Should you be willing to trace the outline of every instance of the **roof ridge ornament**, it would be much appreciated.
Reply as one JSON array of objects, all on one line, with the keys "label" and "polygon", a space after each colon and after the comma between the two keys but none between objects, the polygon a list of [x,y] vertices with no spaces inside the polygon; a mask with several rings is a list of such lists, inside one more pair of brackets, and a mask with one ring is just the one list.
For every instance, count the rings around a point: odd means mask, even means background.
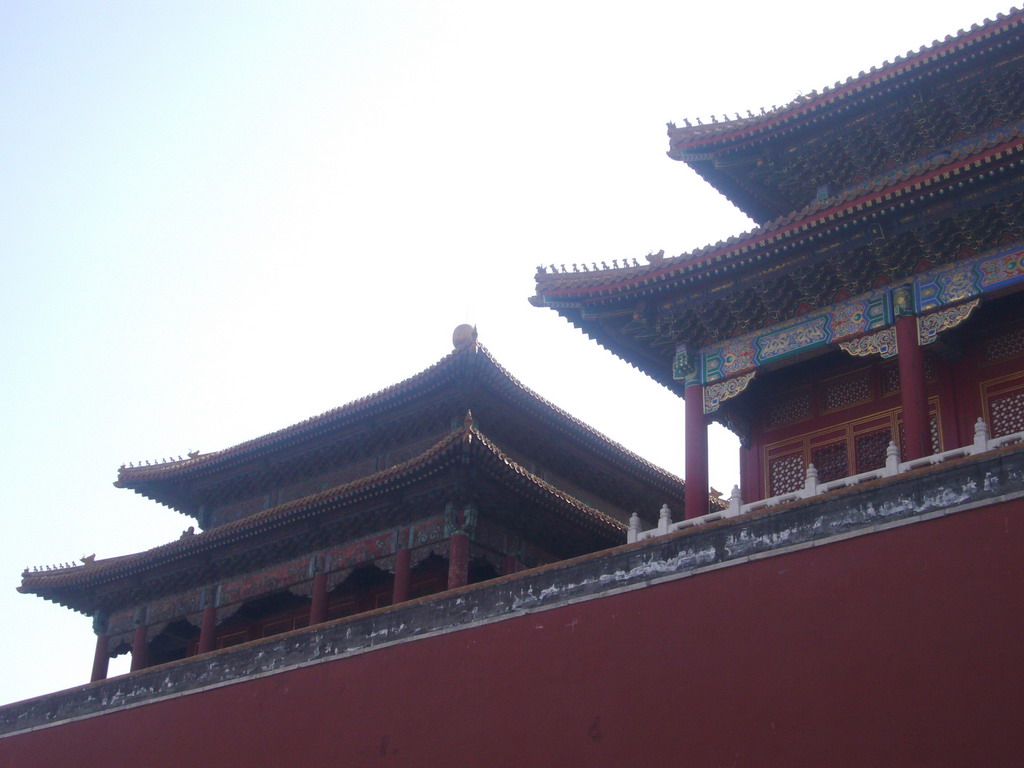
[{"label": "roof ridge ornament", "polygon": [[452,342],[454,350],[461,350],[476,344],[478,336],[476,325],[461,324],[455,328],[452,337]]}]

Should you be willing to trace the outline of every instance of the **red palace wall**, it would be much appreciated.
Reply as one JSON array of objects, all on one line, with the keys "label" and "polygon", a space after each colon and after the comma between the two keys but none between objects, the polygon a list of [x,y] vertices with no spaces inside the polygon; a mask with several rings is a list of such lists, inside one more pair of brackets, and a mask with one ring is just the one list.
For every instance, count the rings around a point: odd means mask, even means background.
[{"label": "red palace wall", "polygon": [[0,766],[326,766],[688,766],[693,768],[827,766],[1020,766],[1024,666],[1021,662],[1024,614],[1024,502],[1017,500],[713,570],[693,576],[162,701],[0,739]]}]

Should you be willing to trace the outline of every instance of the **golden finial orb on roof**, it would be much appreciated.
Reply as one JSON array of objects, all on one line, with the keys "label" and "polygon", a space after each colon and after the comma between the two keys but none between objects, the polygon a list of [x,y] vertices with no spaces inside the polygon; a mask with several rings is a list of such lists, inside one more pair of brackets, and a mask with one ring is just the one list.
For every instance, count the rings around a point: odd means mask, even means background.
[{"label": "golden finial orb on roof", "polygon": [[477,332],[476,327],[466,324],[462,324],[457,326],[453,333],[452,340],[453,346],[455,350],[463,349],[475,343],[477,339]]}]

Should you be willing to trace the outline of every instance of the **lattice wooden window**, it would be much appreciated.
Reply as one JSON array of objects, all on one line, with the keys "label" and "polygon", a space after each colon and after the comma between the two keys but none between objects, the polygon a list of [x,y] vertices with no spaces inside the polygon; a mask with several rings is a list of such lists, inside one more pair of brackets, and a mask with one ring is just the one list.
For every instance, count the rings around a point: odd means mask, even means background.
[{"label": "lattice wooden window", "polygon": [[[844,477],[881,468],[885,465],[886,451],[893,435],[897,434],[902,457],[906,455],[901,409],[895,408],[876,413],[864,418],[829,427],[765,446],[764,457],[766,496],[773,496],[792,492],[804,486],[807,464],[812,463],[817,470],[818,482],[823,483]],[[931,446],[932,453],[941,452],[940,422],[937,414],[938,398],[929,399]],[[1024,376],[1021,376],[1018,389],[1024,399]]]},{"label": "lattice wooden window", "polygon": [[857,376],[836,381],[828,382],[824,385],[823,408],[827,412],[853,406],[871,400],[871,391],[870,382],[866,372]]},{"label": "lattice wooden window", "polygon": [[[929,414],[929,431],[932,454],[936,454],[942,451],[942,447],[938,417],[934,411]],[[898,427],[899,440],[898,445],[900,453],[900,457],[904,459],[908,455],[907,451],[904,426],[901,416]]]},{"label": "lattice wooden window", "polygon": [[1024,391],[992,399],[989,405],[992,421],[992,435],[996,437],[1024,430]]},{"label": "lattice wooden window", "polygon": [[890,427],[872,432],[860,435],[855,438],[855,448],[856,468],[857,474],[881,468],[885,465],[887,447],[891,441],[892,435]]},{"label": "lattice wooden window", "polygon": [[930,383],[936,381],[938,377],[938,367],[934,357],[930,354],[925,354],[923,364],[925,381]]},{"label": "lattice wooden window", "polygon": [[984,418],[988,422],[991,436],[998,437],[1024,430],[1024,372],[1019,372],[1010,375],[984,382],[980,385],[984,410]]},{"label": "lattice wooden window", "polygon": [[811,452],[811,462],[817,471],[818,482],[827,482],[850,475],[846,441],[815,447]]},{"label": "lattice wooden window", "polygon": [[900,390],[899,370],[897,365],[892,365],[881,370],[881,392],[882,396],[887,396],[898,393]]},{"label": "lattice wooden window", "polygon": [[770,429],[809,418],[812,414],[812,402],[810,394],[805,392],[794,396],[783,399],[770,407],[766,419],[766,428]]},{"label": "lattice wooden window", "polygon": [[[884,368],[880,371],[880,379],[881,397],[889,396],[900,392],[900,381],[898,363]],[[924,357],[924,376],[926,382],[935,382],[938,378],[938,366],[934,357],[927,353]]]},{"label": "lattice wooden window", "polygon": [[769,496],[775,496],[796,491],[804,486],[806,476],[806,472],[802,453],[777,458],[771,461],[769,467],[770,482],[769,487]]},{"label": "lattice wooden window", "polygon": [[995,335],[985,340],[984,345],[984,363],[989,364],[1024,355],[1024,326],[1019,326]]},{"label": "lattice wooden window", "polygon": [[997,437],[1024,430],[1024,391],[992,399],[989,405],[992,421],[992,436]]}]

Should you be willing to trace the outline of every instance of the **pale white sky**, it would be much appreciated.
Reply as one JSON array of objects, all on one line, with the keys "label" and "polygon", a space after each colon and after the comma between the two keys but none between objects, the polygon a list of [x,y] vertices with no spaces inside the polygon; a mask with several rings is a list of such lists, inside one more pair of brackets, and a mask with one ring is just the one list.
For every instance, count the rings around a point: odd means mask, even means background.
[{"label": "pale white sky", "polygon": [[[447,354],[456,324],[477,323],[483,344],[524,383],[638,453],[682,474],[682,403],[574,330],[552,312],[528,306],[536,265],[632,258],[663,249],[671,256],[747,230],[752,224],[681,164],[668,160],[665,122],[783,103],[1007,9],[983,2],[734,3],[468,2],[37,2],[0,0],[0,455],[3,535],[0,541],[0,703],[87,682],[94,644],[89,618],[14,591],[23,567],[135,552],[174,539],[193,521],[111,485],[120,463],[222,448],[309,417],[407,377]],[[711,483],[726,493],[736,480],[735,440],[714,434]]]}]

